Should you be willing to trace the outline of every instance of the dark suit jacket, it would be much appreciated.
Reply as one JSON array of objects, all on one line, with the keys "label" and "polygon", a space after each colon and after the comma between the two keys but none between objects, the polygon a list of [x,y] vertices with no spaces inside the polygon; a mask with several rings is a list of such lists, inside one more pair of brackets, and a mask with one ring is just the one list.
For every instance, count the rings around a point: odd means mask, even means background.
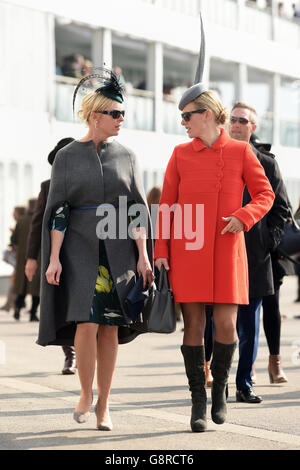
[{"label": "dark suit jacket", "polygon": [[26,258],[35,259],[37,260],[40,252],[41,244],[41,238],[43,217],[46,206],[49,191],[50,183],[50,179],[41,183],[41,188],[36,205],[31,224],[29,236],[28,238]]},{"label": "dark suit jacket", "polygon": [[[245,237],[248,261],[249,277],[249,298],[261,298],[274,293],[274,287],[272,265],[271,254],[279,244],[284,225],[289,212],[288,205],[288,197],[278,164],[273,156],[260,152],[252,146],[252,149],[263,167],[266,175],[270,182],[275,195],[274,203],[271,209],[258,223],[253,226],[249,232],[245,232]],[[243,205],[247,204],[251,199],[246,187],[244,192]]]}]

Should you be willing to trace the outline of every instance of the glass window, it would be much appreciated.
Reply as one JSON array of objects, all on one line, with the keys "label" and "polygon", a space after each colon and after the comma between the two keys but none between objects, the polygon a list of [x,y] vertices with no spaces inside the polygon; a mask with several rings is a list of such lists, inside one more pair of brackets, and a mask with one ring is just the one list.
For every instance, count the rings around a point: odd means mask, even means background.
[{"label": "glass window", "polygon": [[280,130],[280,143],[285,146],[300,147],[300,80],[293,79],[282,77],[281,81],[279,97]]},{"label": "glass window", "polygon": [[127,36],[124,36],[113,34],[112,39],[113,66],[121,68],[122,78],[130,89],[131,88],[145,90],[147,89],[147,45],[145,42],[132,39]]},{"label": "glass window", "polygon": [[92,51],[92,44],[93,30],[85,26],[74,23],[64,18],[57,18],[55,24],[56,65],[56,81],[55,104],[55,117],[61,121],[78,121],[77,116],[73,117],[72,108],[72,98],[75,87],[87,68],[93,65],[91,61]]},{"label": "glass window", "polygon": [[248,67],[248,80],[245,92],[245,102],[256,109],[258,115],[257,128],[257,134],[261,140],[266,140],[271,143],[273,142],[273,104],[272,100],[273,90],[273,77],[271,74],[254,68]]},{"label": "glass window", "polygon": [[196,70],[198,57],[189,53],[167,47],[164,47],[163,68],[163,94],[164,98],[163,107],[163,126],[164,132],[174,134],[185,134],[185,130],[181,123],[180,111],[178,109],[178,104],[185,90],[193,84]]},{"label": "glass window", "polygon": [[222,102],[229,112],[233,105],[236,100],[237,95],[236,86],[238,75],[238,68],[237,64],[229,62],[224,61],[220,59],[216,59],[212,58],[210,62],[210,74],[209,78],[210,82],[210,89],[214,90],[218,93],[220,97]]},{"label": "glass window", "polygon": [[86,66],[91,66],[92,46],[92,34],[93,30],[85,26],[76,24],[63,18],[57,18],[55,24],[56,63],[56,75],[61,75],[76,78],[82,78],[82,69]]},{"label": "glass window", "polygon": [[154,126],[154,93],[150,91],[147,81],[148,46],[145,42],[135,40],[126,36],[114,34],[112,37],[113,67],[116,72],[120,76],[120,80],[125,87],[126,91],[125,107],[126,111],[126,115],[124,123],[124,127],[126,128],[152,131]]}]

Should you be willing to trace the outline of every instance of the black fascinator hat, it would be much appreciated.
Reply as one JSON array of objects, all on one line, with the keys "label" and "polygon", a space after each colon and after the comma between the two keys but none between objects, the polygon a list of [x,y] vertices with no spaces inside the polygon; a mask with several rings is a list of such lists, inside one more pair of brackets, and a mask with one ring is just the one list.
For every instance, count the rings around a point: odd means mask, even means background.
[{"label": "black fascinator hat", "polygon": [[76,87],[73,96],[73,114],[76,106],[76,100],[80,98],[80,102],[82,101],[83,97],[92,92],[99,93],[110,99],[114,100],[120,103],[123,103],[124,87],[120,84],[118,75],[111,70],[107,68],[103,67],[95,67],[88,69],[88,75],[82,78]]}]

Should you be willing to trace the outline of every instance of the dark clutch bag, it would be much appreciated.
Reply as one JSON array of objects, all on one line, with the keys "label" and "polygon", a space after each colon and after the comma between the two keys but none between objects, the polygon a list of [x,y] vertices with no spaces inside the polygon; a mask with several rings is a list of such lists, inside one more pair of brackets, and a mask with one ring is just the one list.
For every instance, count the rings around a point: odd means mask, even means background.
[{"label": "dark clutch bag", "polygon": [[140,276],[134,286],[130,291],[126,298],[124,303],[126,312],[129,317],[133,322],[137,322],[146,302],[149,297],[149,291],[147,288],[143,289],[143,278],[144,277]]},{"label": "dark clutch bag", "polygon": [[145,304],[142,314],[143,323],[146,331],[158,333],[173,333],[176,329],[176,315],[173,294],[169,284],[167,272],[162,265],[159,276],[157,289],[150,289],[149,297]]}]

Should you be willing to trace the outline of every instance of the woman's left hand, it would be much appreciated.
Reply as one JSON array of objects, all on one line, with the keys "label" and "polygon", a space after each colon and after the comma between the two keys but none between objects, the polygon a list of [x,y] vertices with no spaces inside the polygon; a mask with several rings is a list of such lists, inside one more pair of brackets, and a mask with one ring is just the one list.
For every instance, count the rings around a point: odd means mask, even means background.
[{"label": "woman's left hand", "polygon": [[153,283],[154,279],[154,275],[149,261],[148,257],[144,256],[139,256],[138,262],[137,265],[137,270],[138,274],[143,276],[143,287],[145,288],[148,283],[148,287],[151,287]]},{"label": "woman's left hand", "polygon": [[237,218],[233,216],[228,216],[230,217],[222,217],[223,220],[227,222],[228,220],[228,223],[222,231],[221,233],[222,235],[226,233],[226,232],[237,233],[238,233],[244,230],[244,224]]}]

